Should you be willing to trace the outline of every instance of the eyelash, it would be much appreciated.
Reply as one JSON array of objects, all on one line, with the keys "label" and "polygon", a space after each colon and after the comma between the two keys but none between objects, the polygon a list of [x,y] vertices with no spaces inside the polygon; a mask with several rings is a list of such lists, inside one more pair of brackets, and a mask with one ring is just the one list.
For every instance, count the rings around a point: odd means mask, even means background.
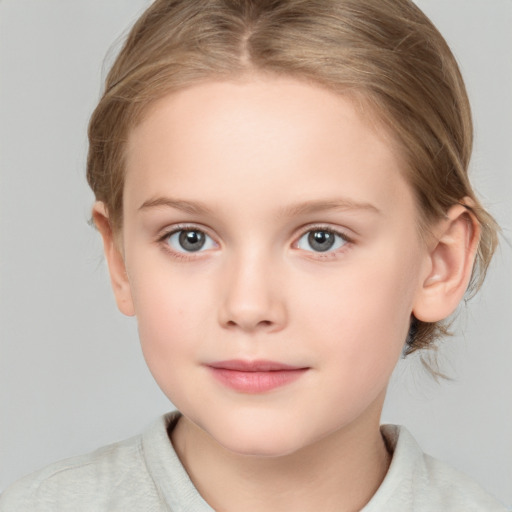
[{"label": "eyelash", "polygon": [[347,234],[340,230],[338,230],[326,225],[318,224],[320,225],[308,225],[307,229],[303,230],[292,246],[297,247],[302,238],[309,233],[314,232],[325,232],[339,237],[344,242],[342,246],[334,250],[328,250],[324,252],[320,251],[307,251],[312,259],[335,259],[342,253],[349,249],[354,242],[353,238],[348,236]]},{"label": "eyelash", "polygon": [[[205,235],[213,240],[213,237],[209,235],[207,231],[203,228],[198,227],[193,225],[175,225],[174,228],[162,234],[158,239],[159,243],[163,244],[164,250],[169,253],[172,257],[178,260],[187,261],[195,259],[194,255],[196,252],[177,251],[172,249],[167,242],[172,235],[184,231],[195,231],[201,233]],[[197,251],[199,254],[204,251]]]},{"label": "eyelash", "polygon": [[[334,250],[318,251],[305,251],[315,256],[309,256],[315,259],[331,259],[335,258],[341,253],[345,252],[354,242],[352,238],[342,231],[334,229],[332,227],[324,225],[308,225],[306,229],[302,230],[291,247],[298,248],[299,241],[307,234],[313,232],[324,232],[332,234],[341,238],[344,243],[341,247]],[[195,231],[203,234],[213,240],[212,236],[208,234],[207,230],[193,225],[177,225],[172,229],[159,236],[157,241],[162,244],[165,250],[174,258],[178,260],[187,261],[196,259],[195,253],[199,254],[205,251],[178,251],[174,250],[169,246],[168,241],[171,236],[182,231]]]}]

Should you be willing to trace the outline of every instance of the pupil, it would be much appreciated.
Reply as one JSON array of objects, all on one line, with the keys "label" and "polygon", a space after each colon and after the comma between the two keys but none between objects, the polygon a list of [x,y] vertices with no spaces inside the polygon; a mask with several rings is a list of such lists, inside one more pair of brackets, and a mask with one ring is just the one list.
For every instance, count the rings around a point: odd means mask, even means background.
[{"label": "pupil", "polygon": [[179,240],[180,244],[185,250],[190,251],[197,251],[202,248],[205,242],[205,238],[204,234],[198,231],[183,231],[180,233]]},{"label": "pupil", "polygon": [[325,231],[312,231],[308,236],[308,241],[311,247],[316,250],[321,252],[326,251],[331,248],[334,244],[334,236],[332,233]]}]

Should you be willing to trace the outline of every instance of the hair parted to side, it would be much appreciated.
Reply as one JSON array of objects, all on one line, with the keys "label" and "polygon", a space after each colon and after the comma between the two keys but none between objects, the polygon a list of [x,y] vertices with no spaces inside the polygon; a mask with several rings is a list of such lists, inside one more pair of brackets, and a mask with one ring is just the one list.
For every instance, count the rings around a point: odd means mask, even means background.
[{"label": "hair parted to side", "polygon": [[[211,79],[235,79],[251,72],[285,75],[314,82],[336,92],[357,98],[384,124],[397,142],[406,167],[405,176],[416,195],[423,229],[443,217],[450,207],[468,197],[471,201],[469,208],[481,225],[481,238],[469,290],[474,293],[481,284],[497,243],[497,225],[477,199],[467,176],[473,138],[470,108],[464,84],[454,57],[444,39],[426,16],[411,0],[156,0],[134,25],[106,80],[104,93],[90,120],[87,177],[96,199],[105,203],[113,232],[119,233],[122,223],[125,145],[130,131],[141,119],[149,104],[171,92]],[[446,324],[421,322],[413,319],[414,336],[409,336],[406,353],[433,346],[434,341],[447,332]]]}]

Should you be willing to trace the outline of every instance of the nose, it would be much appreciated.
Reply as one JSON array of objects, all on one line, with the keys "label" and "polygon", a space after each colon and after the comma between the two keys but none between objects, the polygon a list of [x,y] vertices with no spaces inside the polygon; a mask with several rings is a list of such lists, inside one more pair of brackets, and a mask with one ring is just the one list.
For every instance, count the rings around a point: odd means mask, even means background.
[{"label": "nose", "polygon": [[287,315],[284,298],[285,290],[282,281],[279,277],[279,269],[269,261],[269,258],[253,253],[227,263],[220,288],[221,294],[221,299],[219,311],[219,321],[222,327],[234,330],[238,329],[245,332],[263,331],[268,332],[276,332],[282,329],[286,323]]}]

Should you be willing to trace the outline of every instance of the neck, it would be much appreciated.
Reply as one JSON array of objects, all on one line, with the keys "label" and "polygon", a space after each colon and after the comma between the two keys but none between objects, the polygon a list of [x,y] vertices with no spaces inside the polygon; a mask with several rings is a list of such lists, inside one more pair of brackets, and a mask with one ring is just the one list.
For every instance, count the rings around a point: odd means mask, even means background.
[{"label": "neck", "polygon": [[270,510],[276,512],[293,510],[297,512],[321,511],[358,511],[369,501],[380,485],[389,467],[390,457],[379,430],[380,409],[377,415],[373,414],[368,418],[360,418],[354,423],[334,432],[315,443],[286,456],[274,457],[256,457],[237,454],[225,449],[207,433],[184,417],[180,419],[172,433],[172,441],[178,455],[196,488],[206,501],[216,510],[224,512],[247,512]]}]

